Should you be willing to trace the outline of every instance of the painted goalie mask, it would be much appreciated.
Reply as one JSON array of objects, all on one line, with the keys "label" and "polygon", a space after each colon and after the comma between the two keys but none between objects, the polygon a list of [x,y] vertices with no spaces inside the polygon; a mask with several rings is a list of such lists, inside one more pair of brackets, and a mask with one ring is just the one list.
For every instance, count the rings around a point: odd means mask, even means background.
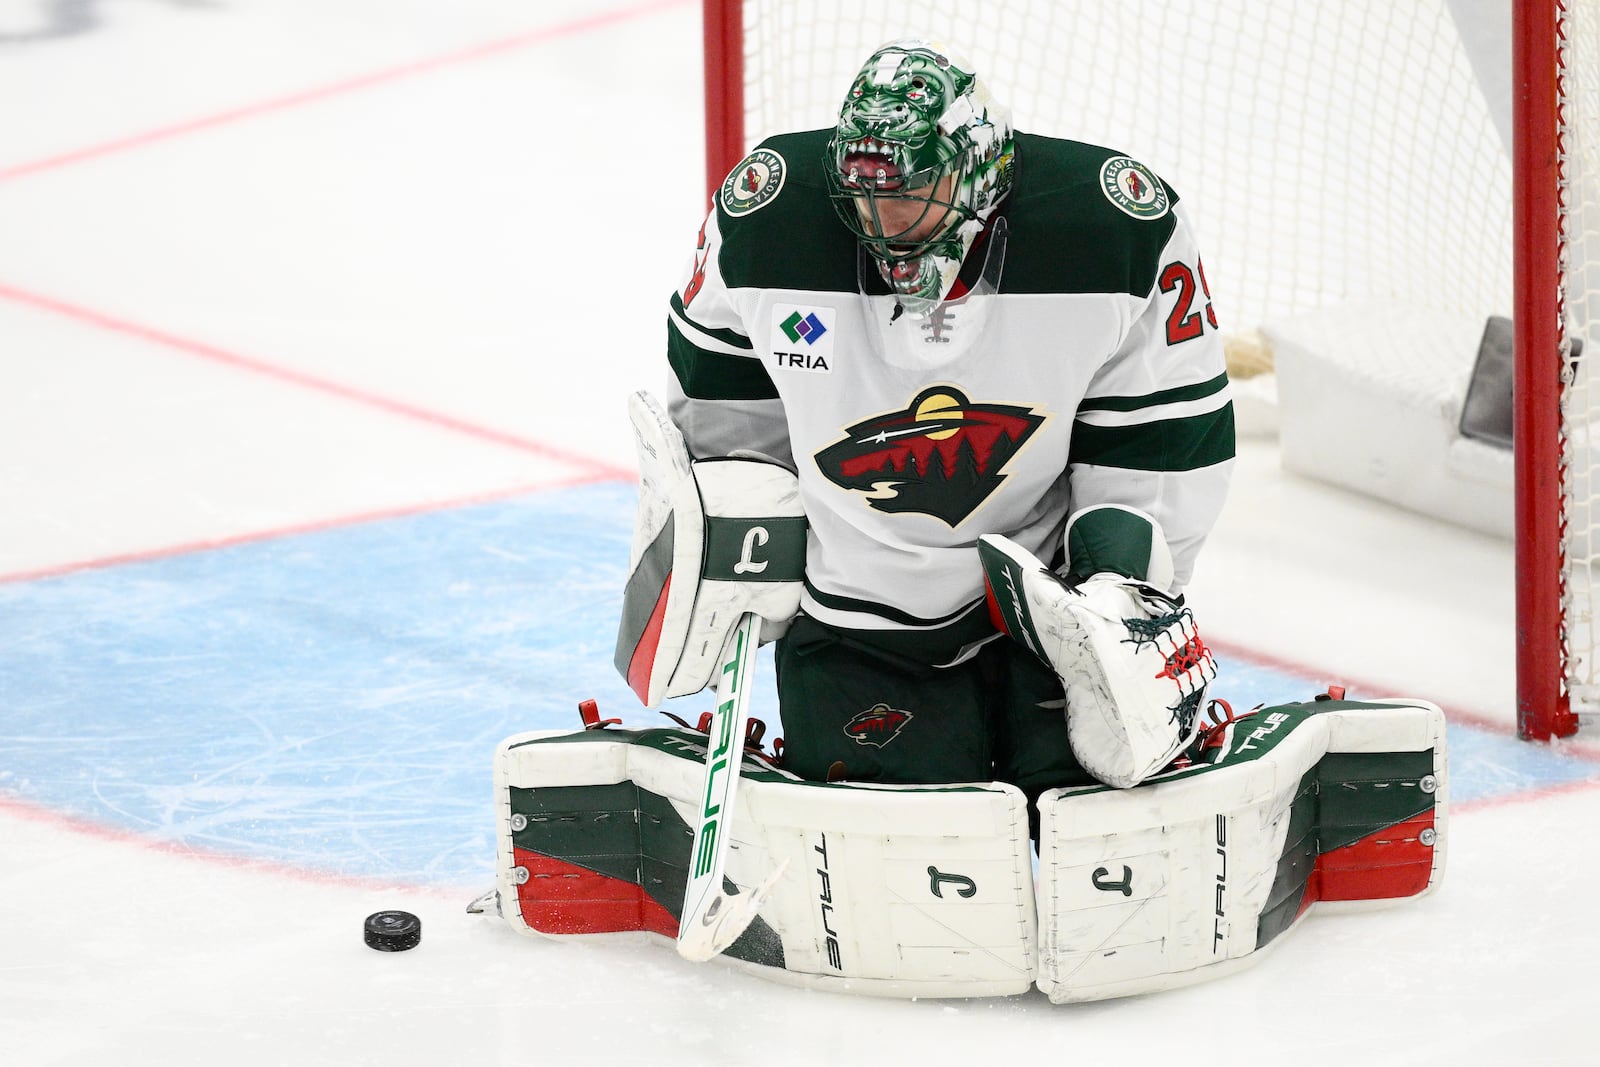
[{"label": "painted goalie mask", "polygon": [[968,250],[1012,184],[1015,141],[1008,111],[994,102],[969,65],[941,46],[920,39],[894,41],[876,51],[859,71],[845,99],[829,149],[828,172],[833,202],[840,216],[876,263],[881,275],[914,314],[925,311],[949,294]]}]

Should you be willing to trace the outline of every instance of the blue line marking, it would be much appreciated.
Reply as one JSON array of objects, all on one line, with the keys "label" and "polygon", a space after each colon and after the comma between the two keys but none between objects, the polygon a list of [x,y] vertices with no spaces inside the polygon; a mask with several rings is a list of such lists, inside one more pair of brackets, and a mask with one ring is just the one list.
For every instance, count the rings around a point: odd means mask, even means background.
[{"label": "blue line marking", "polygon": [[[488,884],[494,857],[491,760],[496,743],[517,731],[578,728],[577,701],[596,697],[602,713],[636,727],[666,722],[640,705],[611,665],[631,537],[635,487],[606,483],[0,587],[0,791],[62,812],[161,839],[333,873],[466,888]],[[1452,797],[1461,801],[1598,776],[1596,765],[1482,730],[1451,726]],[[1281,671],[1225,661],[1212,693],[1228,697],[1236,709],[1312,697],[1319,684]],[[770,650],[762,654],[752,709],[778,735]],[[712,700],[705,694],[672,702],[674,712],[693,723]]]}]

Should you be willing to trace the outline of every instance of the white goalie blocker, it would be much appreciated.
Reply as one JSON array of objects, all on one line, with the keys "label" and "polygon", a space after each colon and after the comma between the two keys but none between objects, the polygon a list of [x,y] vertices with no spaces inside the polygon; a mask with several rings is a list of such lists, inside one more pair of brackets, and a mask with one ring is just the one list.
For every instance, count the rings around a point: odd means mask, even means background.
[{"label": "white goalie blocker", "polygon": [[[741,893],[747,893],[784,867],[755,920],[719,959],[785,984],[907,998],[1013,995],[1029,989],[1037,972],[1034,888],[1025,799],[1007,785],[903,787],[805,783],[747,754],[724,876]],[[605,730],[565,735],[520,734],[502,743],[495,757],[499,855],[497,885],[502,916],[522,933],[614,939],[649,936],[669,945],[676,937],[703,784],[705,735],[679,729]]]},{"label": "white goalie blocker", "polygon": [[641,480],[634,538],[614,665],[646,706],[657,707],[663,698],[690,695],[711,685],[725,640],[745,611],[762,617],[761,641],[779,638],[798,609],[803,577],[806,524],[795,473],[772,462],[735,458],[691,461],[681,433],[658,402],[644,391],[629,397],[628,412],[636,436]]}]

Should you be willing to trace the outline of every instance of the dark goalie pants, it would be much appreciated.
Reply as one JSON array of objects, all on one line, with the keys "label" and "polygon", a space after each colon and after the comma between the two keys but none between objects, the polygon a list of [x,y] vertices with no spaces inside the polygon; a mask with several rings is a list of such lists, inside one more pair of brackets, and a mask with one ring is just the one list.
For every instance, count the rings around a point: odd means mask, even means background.
[{"label": "dark goalie pants", "polygon": [[1003,638],[984,645],[971,659],[951,667],[935,667],[945,649],[916,646],[918,635],[836,629],[801,614],[778,645],[776,659],[777,684],[784,737],[784,768],[803,778],[820,781],[834,779],[891,784],[934,784],[998,780],[1018,786],[1032,803],[1045,789],[1093,783],[1069,750],[1060,679],[1021,646]]}]

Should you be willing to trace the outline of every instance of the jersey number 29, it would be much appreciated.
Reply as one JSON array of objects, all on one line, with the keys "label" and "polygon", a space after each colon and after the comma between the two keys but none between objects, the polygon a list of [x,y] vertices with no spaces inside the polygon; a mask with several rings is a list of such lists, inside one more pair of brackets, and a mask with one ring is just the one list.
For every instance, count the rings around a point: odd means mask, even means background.
[{"label": "jersey number 29", "polygon": [[1199,289],[1204,298],[1204,323],[1199,312],[1191,312],[1196,293],[1195,271],[1182,261],[1174,261],[1163,268],[1159,280],[1162,293],[1170,293],[1176,290],[1178,295],[1173,308],[1166,321],[1167,343],[1171,346],[1202,336],[1207,322],[1214,330],[1218,324],[1211,303],[1202,262],[1198,261]]}]

